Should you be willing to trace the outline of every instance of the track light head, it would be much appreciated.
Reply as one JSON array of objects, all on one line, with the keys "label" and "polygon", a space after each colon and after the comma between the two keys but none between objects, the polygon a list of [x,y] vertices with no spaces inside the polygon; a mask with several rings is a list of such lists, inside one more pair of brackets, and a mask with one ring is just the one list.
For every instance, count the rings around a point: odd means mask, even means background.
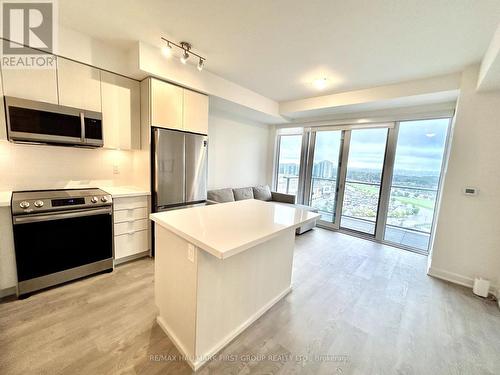
[{"label": "track light head", "polygon": [[184,64],[186,64],[187,60],[188,60],[189,56],[188,52],[185,49],[184,52],[180,59],[180,61]]},{"label": "track light head", "polygon": [[172,56],[172,47],[170,43],[171,42],[167,42],[162,48],[162,54],[166,57],[168,58]]},{"label": "track light head", "polygon": [[201,58],[200,58],[198,63],[197,68],[200,71],[202,71],[204,66],[204,60]]}]

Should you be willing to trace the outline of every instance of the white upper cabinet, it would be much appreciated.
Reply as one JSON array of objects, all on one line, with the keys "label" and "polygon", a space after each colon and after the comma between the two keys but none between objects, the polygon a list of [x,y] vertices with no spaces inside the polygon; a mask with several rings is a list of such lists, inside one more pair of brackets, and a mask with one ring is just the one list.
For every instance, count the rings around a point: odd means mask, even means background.
[{"label": "white upper cabinet", "polygon": [[183,88],[155,79],[151,79],[150,96],[151,114],[150,125],[160,127],[172,129],[178,129],[182,130],[183,126]]},{"label": "white upper cabinet", "polygon": [[149,143],[146,140],[150,131],[148,127],[152,126],[170,129],[174,129],[203,134],[208,134],[208,110],[209,103],[208,96],[167,83],[154,78],[148,78],[141,83],[142,93],[141,95],[142,105],[141,117],[142,115],[143,147],[147,148]]},{"label": "white upper cabinet", "polygon": [[183,130],[191,132],[204,134],[208,134],[208,104],[209,106],[208,96],[188,90],[184,90],[183,115]]},{"label": "white upper cabinet", "polygon": [[102,105],[104,147],[108,148],[133,149],[140,149],[140,83],[134,80],[130,79],[109,72],[101,71]]},{"label": "white upper cabinet", "polygon": [[56,58],[54,55],[53,66],[48,68],[6,69],[5,67],[2,72],[4,95],[49,103],[58,104],[57,79],[57,69]]},{"label": "white upper cabinet", "polygon": [[86,65],[62,58],[58,58],[58,74],[59,104],[61,105],[83,109],[97,112],[101,112],[101,93],[100,70]]}]

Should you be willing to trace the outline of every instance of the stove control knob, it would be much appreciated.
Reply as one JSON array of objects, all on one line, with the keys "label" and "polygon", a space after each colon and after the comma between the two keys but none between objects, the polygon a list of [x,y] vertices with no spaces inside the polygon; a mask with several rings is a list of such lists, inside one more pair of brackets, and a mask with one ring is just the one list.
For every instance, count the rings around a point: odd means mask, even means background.
[{"label": "stove control knob", "polygon": [[102,196],[104,197],[101,197],[101,201],[104,203],[108,201],[108,200],[106,196]]},{"label": "stove control knob", "polygon": [[30,205],[31,204],[27,201],[23,201],[20,203],[20,207],[24,209],[27,209]]},{"label": "stove control knob", "polygon": [[44,202],[42,200],[38,200],[34,202],[35,207],[40,208],[44,205]]},{"label": "stove control knob", "polygon": [[95,196],[91,198],[91,202],[93,203],[97,203],[98,202],[98,198]]}]

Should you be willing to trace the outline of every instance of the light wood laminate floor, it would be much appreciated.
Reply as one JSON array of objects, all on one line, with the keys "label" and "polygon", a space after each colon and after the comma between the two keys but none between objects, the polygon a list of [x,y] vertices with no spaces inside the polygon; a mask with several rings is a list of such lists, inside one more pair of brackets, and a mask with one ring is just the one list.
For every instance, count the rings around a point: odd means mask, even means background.
[{"label": "light wood laminate floor", "polygon": [[[219,353],[219,357],[198,370],[202,374],[491,374],[500,374],[500,313],[495,304],[472,296],[470,290],[428,277],[425,273],[427,259],[423,256],[338,233],[317,229],[297,237],[293,275],[293,291]],[[113,374],[126,373],[149,374],[188,374],[192,371],[179,357],[179,353],[155,322],[156,311],[153,293],[153,260],[147,259],[119,266],[113,273],[89,278],[43,292],[24,300],[0,303],[0,374]]]}]

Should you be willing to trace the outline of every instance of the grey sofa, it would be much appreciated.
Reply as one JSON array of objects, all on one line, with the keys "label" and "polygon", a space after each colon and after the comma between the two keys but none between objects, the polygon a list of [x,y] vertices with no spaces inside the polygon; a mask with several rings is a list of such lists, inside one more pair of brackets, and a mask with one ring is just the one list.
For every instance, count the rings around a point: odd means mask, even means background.
[{"label": "grey sofa", "polygon": [[[293,195],[275,192],[271,191],[268,185],[261,185],[259,186],[240,188],[228,188],[213,190],[209,190],[207,193],[207,200],[209,204],[223,203],[247,199],[255,199],[289,205],[315,212],[319,211],[308,206],[297,204],[295,202],[295,196]],[[297,228],[296,234],[301,234],[315,227],[316,221]]]}]

